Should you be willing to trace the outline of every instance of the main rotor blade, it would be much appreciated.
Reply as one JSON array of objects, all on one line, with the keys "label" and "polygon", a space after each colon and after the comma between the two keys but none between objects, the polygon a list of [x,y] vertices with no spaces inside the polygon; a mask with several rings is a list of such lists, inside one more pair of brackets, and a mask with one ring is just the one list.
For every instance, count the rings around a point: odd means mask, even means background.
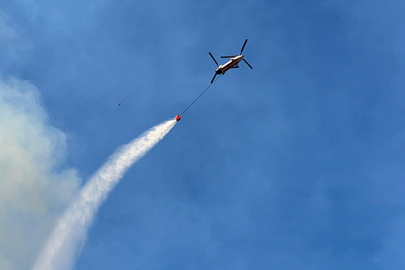
[{"label": "main rotor blade", "polygon": [[221,56],[221,58],[230,58],[238,56],[236,55],[233,55],[229,56]]},{"label": "main rotor blade", "polygon": [[249,39],[246,39],[242,47],[240,54],[242,54],[243,51],[246,44],[248,40]]},{"label": "main rotor blade", "polygon": [[215,72],[213,79],[212,77],[211,84],[212,84],[215,79],[217,75]]},{"label": "main rotor blade", "polygon": [[244,58],[243,60],[252,70],[253,68]]},{"label": "main rotor blade", "polygon": [[213,55],[209,52],[209,54],[212,58],[216,64],[218,66],[219,66],[217,61],[215,59]]}]

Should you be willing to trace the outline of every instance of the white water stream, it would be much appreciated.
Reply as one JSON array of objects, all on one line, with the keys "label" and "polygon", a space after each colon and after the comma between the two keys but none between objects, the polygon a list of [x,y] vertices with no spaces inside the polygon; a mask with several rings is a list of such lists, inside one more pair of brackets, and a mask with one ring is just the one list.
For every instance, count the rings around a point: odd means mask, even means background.
[{"label": "white water stream", "polygon": [[67,209],[57,222],[55,227],[48,239],[36,262],[33,270],[67,270],[72,268],[85,240],[87,231],[91,224],[97,211],[112,189],[118,182],[129,167],[143,156],[167,134],[176,124],[176,120],[169,120],[152,128],[128,144],[119,148],[109,159],[92,177],[85,185],[78,196]]}]

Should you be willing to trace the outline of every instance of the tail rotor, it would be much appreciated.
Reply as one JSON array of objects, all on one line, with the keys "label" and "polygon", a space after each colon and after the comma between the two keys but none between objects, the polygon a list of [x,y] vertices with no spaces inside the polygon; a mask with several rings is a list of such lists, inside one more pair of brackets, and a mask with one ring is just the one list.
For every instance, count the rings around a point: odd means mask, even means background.
[{"label": "tail rotor", "polygon": [[240,52],[240,55],[242,55],[242,53],[248,40],[247,38],[244,43]]},{"label": "tail rotor", "polygon": [[[248,40],[249,39],[246,39],[243,45],[241,50],[240,55],[242,55],[242,53]],[[252,70],[253,68],[244,58],[243,60]]]},{"label": "tail rotor", "polygon": [[253,68],[244,58],[243,60],[252,70]]}]

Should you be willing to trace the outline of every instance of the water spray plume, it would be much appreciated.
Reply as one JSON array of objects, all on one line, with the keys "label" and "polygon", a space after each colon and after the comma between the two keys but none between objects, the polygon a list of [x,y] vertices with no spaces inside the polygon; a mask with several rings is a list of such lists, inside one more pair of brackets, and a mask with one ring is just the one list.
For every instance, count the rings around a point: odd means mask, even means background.
[{"label": "water spray plume", "polygon": [[74,263],[75,258],[79,253],[85,239],[86,233],[94,218],[95,214],[104,200],[112,189],[118,182],[129,167],[143,156],[167,134],[179,120],[175,119],[171,119],[152,128],[128,144],[123,146],[116,151],[110,158],[91,178],[82,189],[79,195],[57,222],[55,227],[38,258],[33,270],[67,270],[72,268]]}]

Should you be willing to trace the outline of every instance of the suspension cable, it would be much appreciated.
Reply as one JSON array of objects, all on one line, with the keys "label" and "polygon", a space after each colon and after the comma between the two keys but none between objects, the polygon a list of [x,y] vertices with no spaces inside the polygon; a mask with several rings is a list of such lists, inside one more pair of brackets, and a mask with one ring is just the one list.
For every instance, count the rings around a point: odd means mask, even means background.
[{"label": "suspension cable", "polygon": [[221,77],[223,76],[219,76],[203,91],[186,109],[182,112],[181,116],[182,115],[197,101],[211,86]]}]

